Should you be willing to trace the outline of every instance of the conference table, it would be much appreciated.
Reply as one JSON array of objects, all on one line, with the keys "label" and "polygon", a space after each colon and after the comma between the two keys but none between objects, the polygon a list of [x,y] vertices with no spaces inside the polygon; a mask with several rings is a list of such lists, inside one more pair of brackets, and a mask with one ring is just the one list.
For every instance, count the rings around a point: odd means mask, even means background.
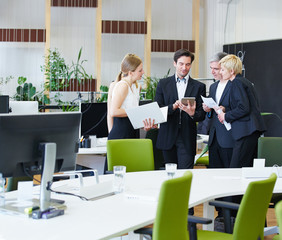
[{"label": "conference table", "polygon": [[[166,171],[148,171],[142,172],[126,173],[126,184],[124,193],[112,195],[92,201],[84,201],[79,198],[73,196],[61,195],[52,193],[51,197],[64,200],[67,207],[64,215],[50,219],[41,219],[37,220],[21,215],[6,214],[0,213],[0,239],[18,240],[19,239],[44,239],[48,240],[75,239],[110,239],[129,232],[128,239],[139,239],[139,235],[133,233],[134,230],[153,223],[155,218],[158,196],[161,185],[167,178]],[[208,201],[221,197],[233,195],[243,194],[251,181],[259,180],[262,178],[242,178],[242,169],[192,169],[193,176],[189,204],[189,208],[200,204],[204,204],[204,217],[214,218],[214,208],[208,205]],[[92,177],[84,177],[84,184],[90,186],[94,190],[101,184],[110,183],[113,179],[113,174],[99,176],[100,184],[95,184]],[[67,188],[78,183],[77,179],[54,182],[54,188]],[[273,192],[282,192],[282,179],[278,178]],[[17,197],[17,191],[6,193],[7,200]],[[39,191],[39,187],[34,187],[33,192],[34,197],[38,197]],[[186,170],[177,170],[176,177],[182,176]],[[213,224],[205,226],[206,229],[213,229]]]}]

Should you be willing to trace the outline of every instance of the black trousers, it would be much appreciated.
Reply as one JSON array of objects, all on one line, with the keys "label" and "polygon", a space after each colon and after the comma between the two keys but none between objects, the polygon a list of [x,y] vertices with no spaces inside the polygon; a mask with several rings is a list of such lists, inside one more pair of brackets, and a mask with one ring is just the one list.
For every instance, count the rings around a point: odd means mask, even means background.
[{"label": "black trousers", "polygon": [[253,159],[257,157],[257,150],[258,138],[260,137],[261,133],[257,131],[250,135],[242,138],[236,141],[233,148],[233,152],[230,165],[230,168],[253,167]]},{"label": "black trousers", "polygon": [[187,152],[186,148],[185,148],[181,133],[179,129],[177,139],[173,147],[169,150],[163,150],[164,163],[176,163],[178,169],[192,169],[194,165],[194,160],[195,156],[192,154]]},{"label": "black trousers", "polygon": [[217,140],[216,136],[215,135],[212,142],[209,146],[209,168],[229,168],[232,156],[233,148],[224,148],[220,146]]}]

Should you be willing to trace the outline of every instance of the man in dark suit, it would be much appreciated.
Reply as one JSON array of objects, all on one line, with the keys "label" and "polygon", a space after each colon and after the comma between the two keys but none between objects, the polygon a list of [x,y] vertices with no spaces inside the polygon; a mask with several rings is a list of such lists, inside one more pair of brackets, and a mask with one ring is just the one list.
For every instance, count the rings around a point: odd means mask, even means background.
[{"label": "man in dark suit", "polygon": [[222,113],[218,115],[220,121],[223,122],[224,120],[231,123],[232,130],[232,135],[235,141],[230,167],[236,168],[241,167],[249,167],[253,165],[253,159],[256,158],[257,152],[257,144],[259,136],[265,131],[264,123],[260,112],[257,95],[253,85],[249,80],[241,76],[242,68],[242,62],[236,55],[228,55],[220,61],[222,78],[232,80],[232,85],[230,91],[230,110]]},{"label": "man in dark suit", "polygon": [[[211,120],[211,126],[209,134],[209,143],[208,141],[209,149],[209,168],[229,168],[231,160],[234,142],[230,131],[227,130],[225,126],[218,120],[217,113],[217,109],[211,109],[203,103],[203,107],[204,111],[208,112],[208,116]],[[216,102],[218,106],[224,107],[225,111],[230,111],[229,101],[229,97],[231,84],[231,81],[222,79],[220,72],[220,66],[219,61],[228,54],[220,51],[219,53],[217,53],[211,58],[210,63],[211,72],[215,80],[219,80],[210,86],[209,95]]]},{"label": "man in dark suit", "polygon": [[[206,88],[204,84],[193,79],[188,75],[194,58],[194,54],[185,49],[180,49],[174,53],[174,65],[176,69],[175,75],[160,80],[157,86],[155,99],[158,103],[160,107],[168,106],[168,115],[167,122],[160,124],[160,127],[156,147],[163,151],[164,161],[166,163],[177,163],[178,169],[184,169],[193,168],[196,151],[196,139],[197,135],[196,122],[204,120],[205,116],[205,113],[202,108],[202,104],[201,95],[205,96],[206,92]],[[193,103],[188,102],[187,106],[181,103],[182,97],[195,97],[195,102]]]}]

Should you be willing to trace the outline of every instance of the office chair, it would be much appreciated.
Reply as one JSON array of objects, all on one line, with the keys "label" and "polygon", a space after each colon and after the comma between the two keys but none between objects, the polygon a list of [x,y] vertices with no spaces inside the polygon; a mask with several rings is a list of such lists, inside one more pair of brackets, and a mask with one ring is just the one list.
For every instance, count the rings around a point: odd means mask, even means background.
[{"label": "office chair", "polygon": [[[260,137],[258,140],[258,158],[264,158],[265,160],[265,166],[268,167],[278,166],[281,167],[282,163],[282,137]],[[274,207],[274,206],[278,201],[282,200],[282,194],[277,193],[279,194],[273,194],[271,201],[274,205],[269,205]]]},{"label": "office chair", "polygon": [[209,156],[205,154],[208,152],[208,143],[203,149],[198,157],[195,161],[195,165],[203,165],[208,166],[209,164]]},{"label": "office chair", "polygon": [[[265,160],[265,166],[268,167],[279,166],[279,168],[282,164],[282,137],[260,137],[258,140],[258,158],[264,158]],[[280,193],[274,193],[272,196],[269,207],[271,208],[275,207],[276,203],[278,203],[281,199],[282,201],[282,194]],[[268,227],[265,232],[265,235],[270,235],[274,233],[278,233],[279,231],[277,226],[275,227]]]},{"label": "office chair", "polygon": [[279,234],[275,236],[274,236],[273,240],[282,240],[282,201],[280,201],[276,204],[275,209],[276,218],[278,223],[280,234]]},{"label": "office chair", "polygon": [[187,221],[188,205],[192,178],[192,174],[190,171],[186,171],[182,177],[177,178],[165,181],[162,185],[159,196],[159,200],[157,210],[156,217],[153,228],[142,228],[134,231],[135,233],[142,234],[147,234],[151,235],[153,240],[168,240],[175,239],[188,240]]},{"label": "office chair", "polygon": [[266,214],[273,190],[277,177],[275,173],[272,173],[269,178],[265,180],[255,181],[250,183],[245,193],[239,206],[236,204],[227,202],[225,203],[217,201],[211,202],[210,206],[211,205],[230,209],[238,209],[236,220],[234,225],[234,229],[233,234],[229,233],[216,232],[210,231],[201,230],[197,230],[197,237],[189,240],[202,240],[206,239],[211,240],[222,240],[226,239],[239,240],[248,239],[259,240],[257,239],[264,240],[264,227]]},{"label": "office chair", "polygon": [[154,170],[154,161],[152,141],[149,139],[116,139],[112,140],[107,140],[107,152],[108,170],[113,172],[113,166],[120,165],[126,166],[126,171],[128,172],[143,171],[147,171]]},{"label": "office chair", "polygon": [[163,156],[162,151],[156,148],[156,145],[158,134],[159,129],[155,128],[157,129],[150,129],[150,130],[146,132],[146,136],[145,137],[146,139],[150,139],[152,140],[154,156],[154,160],[155,170],[165,169],[164,168],[164,160]]},{"label": "office chair", "polygon": [[260,137],[258,140],[258,158],[265,158],[265,166],[270,167],[274,166],[275,165],[281,166],[282,164],[282,137]]},{"label": "office chair", "polygon": [[262,112],[261,115],[265,124],[267,130],[264,132],[264,136],[267,137],[282,137],[282,121],[281,117],[277,114],[276,113]]}]

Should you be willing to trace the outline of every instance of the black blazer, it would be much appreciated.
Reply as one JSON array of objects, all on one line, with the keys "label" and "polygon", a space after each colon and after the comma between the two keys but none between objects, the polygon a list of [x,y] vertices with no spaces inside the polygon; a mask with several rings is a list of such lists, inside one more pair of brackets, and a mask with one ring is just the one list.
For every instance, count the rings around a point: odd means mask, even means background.
[{"label": "black blazer", "polygon": [[[224,124],[220,123],[219,119],[218,121],[217,113],[212,109],[211,113],[212,114],[208,115],[211,119],[211,126],[209,134],[209,145],[211,145],[214,138],[216,136],[217,141],[219,145],[223,148],[233,148],[234,142],[230,129],[228,132]],[[220,106],[224,106],[225,107],[225,111],[230,111],[229,100],[230,94],[230,90],[232,83],[231,81],[228,81],[223,92],[218,105]],[[216,92],[219,82],[220,81],[217,81],[210,86],[209,97],[213,98],[215,102],[216,98]]]},{"label": "black blazer", "polygon": [[263,133],[266,129],[260,112],[257,95],[253,85],[250,81],[238,74],[232,82],[232,86],[230,92],[230,106],[231,110],[225,113],[225,120],[231,123],[232,130],[232,135],[235,140],[238,140],[243,137],[248,136],[257,131]]},{"label": "black blazer", "polygon": [[[162,150],[168,150],[172,148],[176,141],[179,129],[180,111],[179,109],[173,110],[173,105],[178,99],[178,94],[176,84],[175,75],[160,80],[157,86],[155,100],[160,107],[168,106],[168,115],[167,122],[160,124],[160,127],[156,147]],[[196,153],[196,137],[197,135],[196,122],[204,120],[205,116],[205,113],[202,108],[202,102],[201,95],[205,97],[206,91],[206,86],[202,83],[195,80],[189,77],[188,83],[184,97],[195,97],[196,101],[196,108],[194,117],[192,118],[185,112],[181,110],[181,126],[180,130],[182,135],[185,147],[188,153],[195,155]]]}]

